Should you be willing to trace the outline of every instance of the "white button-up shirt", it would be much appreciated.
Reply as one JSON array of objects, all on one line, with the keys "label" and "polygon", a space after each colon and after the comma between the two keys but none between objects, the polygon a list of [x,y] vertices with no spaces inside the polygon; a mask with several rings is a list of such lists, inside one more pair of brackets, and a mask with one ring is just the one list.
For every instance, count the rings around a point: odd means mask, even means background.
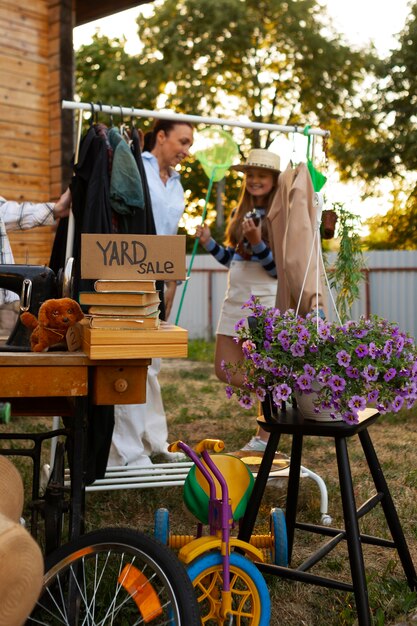
[{"label": "white button-up shirt", "polygon": [[[7,231],[12,231],[29,229],[37,226],[50,225],[54,223],[53,211],[55,203],[37,203],[9,201],[0,196],[0,264],[13,264],[14,260]],[[0,304],[12,302],[20,298],[14,293],[0,288]]]},{"label": "white button-up shirt", "polygon": [[153,213],[157,235],[173,235],[177,234],[178,224],[185,210],[184,190],[180,181],[180,176],[178,172],[171,167],[170,176],[165,185],[160,177],[159,167],[157,159],[152,153],[145,151],[142,156],[150,193]]}]

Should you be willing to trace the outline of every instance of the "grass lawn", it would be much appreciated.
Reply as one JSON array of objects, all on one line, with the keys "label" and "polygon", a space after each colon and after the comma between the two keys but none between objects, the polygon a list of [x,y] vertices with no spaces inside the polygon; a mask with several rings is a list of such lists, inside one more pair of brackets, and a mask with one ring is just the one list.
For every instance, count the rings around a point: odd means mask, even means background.
[{"label": "grass lawn", "polygon": [[[213,345],[191,341],[188,360],[164,360],[160,379],[169,425],[169,440],[183,439],[192,445],[207,436],[225,440],[226,452],[238,449],[250,438],[256,427],[255,414],[241,408],[235,400],[227,400],[223,386],[213,374]],[[397,415],[381,417],[369,430],[396,505],[413,560],[417,563],[416,488],[417,482],[416,456],[417,438],[417,416],[412,412],[403,412]],[[155,509],[164,506],[170,510],[171,531],[176,534],[194,534],[195,522],[182,503],[182,488],[170,488],[87,493],[86,530],[113,525],[128,526],[152,533]],[[347,626],[355,624],[356,616],[354,599],[351,594],[268,577],[273,609],[271,626]],[[417,613],[417,597],[408,588],[395,551],[365,545],[364,550],[370,602],[375,626],[403,623],[406,617]],[[342,516],[337,479],[335,455],[332,441],[306,438],[302,463],[325,479],[329,496],[329,512],[333,519],[332,527],[342,527]],[[348,444],[357,504],[362,504],[374,493],[371,478],[365,467],[359,441],[354,437]],[[320,522],[320,494],[316,482],[304,478],[300,485],[298,521]],[[285,480],[280,485],[267,488],[256,526],[256,534],[268,533],[269,529],[269,512],[272,507],[285,507]],[[349,579],[348,560],[344,544],[340,544],[326,559],[313,568],[312,572]],[[293,565],[301,564],[320,541],[319,537],[297,531],[294,544]],[[381,507],[360,520],[361,532],[389,537]],[[14,430],[42,429],[50,426],[50,420],[15,418]],[[18,458],[17,462],[22,470],[29,488],[29,462]],[[279,450],[289,454],[290,439],[283,435]],[[1,431],[10,430],[10,426],[0,426]]]}]

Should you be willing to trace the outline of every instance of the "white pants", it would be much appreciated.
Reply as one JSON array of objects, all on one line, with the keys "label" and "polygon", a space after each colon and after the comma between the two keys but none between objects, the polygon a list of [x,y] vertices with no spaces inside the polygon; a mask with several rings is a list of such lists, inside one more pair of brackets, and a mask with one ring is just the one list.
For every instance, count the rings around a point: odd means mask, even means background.
[{"label": "white pants", "polygon": [[161,359],[152,359],[147,375],[146,396],[147,400],[145,404],[115,405],[115,423],[108,462],[108,466],[123,465],[146,464],[150,453],[166,452],[168,434],[166,416],[164,409],[158,377],[161,367]]}]

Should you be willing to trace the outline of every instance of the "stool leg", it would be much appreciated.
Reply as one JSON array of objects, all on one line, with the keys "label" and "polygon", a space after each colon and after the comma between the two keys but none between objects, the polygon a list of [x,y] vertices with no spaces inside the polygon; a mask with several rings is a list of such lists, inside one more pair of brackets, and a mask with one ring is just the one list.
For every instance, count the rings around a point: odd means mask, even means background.
[{"label": "stool leg", "polygon": [[384,494],[381,503],[389,529],[404,570],[409,586],[412,590],[417,588],[417,576],[405,538],[399,518],[387,484],[368,431],[364,429],[359,435],[363,450],[374,481],[375,487],[378,492]]},{"label": "stool leg", "polygon": [[346,438],[336,438],[335,443],[338,467],[339,479],[345,526],[352,581],[353,586],[358,617],[358,622],[359,626],[370,626],[371,621],[363,555],[361,545],[355,500],[347,447]]},{"label": "stool leg", "polygon": [[280,434],[277,430],[270,433],[267,445],[259,469],[252,492],[251,496],[247,505],[245,513],[241,521],[238,538],[244,541],[249,542],[252,534],[265,489],[277,448],[279,444]]},{"label": "stool leg", "polygon": [[301,435],[294,434],[292,441],[290,468],[287,491],[286,508],[285,514],[287,531],[288,553],[288,562],[291,563],[291,559],[294,540],[294,536],[296,519],[300,477],[301,461],[303,441],[303,436]]}]

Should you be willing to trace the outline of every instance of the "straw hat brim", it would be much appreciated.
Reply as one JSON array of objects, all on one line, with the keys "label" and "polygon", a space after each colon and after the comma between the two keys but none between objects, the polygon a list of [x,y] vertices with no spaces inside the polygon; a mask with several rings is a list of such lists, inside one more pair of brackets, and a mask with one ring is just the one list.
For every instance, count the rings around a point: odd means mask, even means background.
[{"label": "straw hat brim", "polygon": [[249,169],[263,169],[271,171],[271,172],[280,173],[281,170],[280,170],[275,167],[271,165],[266,165],[254,163],[250,163],[248,164],[241,164],[235,165],[230,167],[231,170],[242,172],[244,173],[245,172]]}]

